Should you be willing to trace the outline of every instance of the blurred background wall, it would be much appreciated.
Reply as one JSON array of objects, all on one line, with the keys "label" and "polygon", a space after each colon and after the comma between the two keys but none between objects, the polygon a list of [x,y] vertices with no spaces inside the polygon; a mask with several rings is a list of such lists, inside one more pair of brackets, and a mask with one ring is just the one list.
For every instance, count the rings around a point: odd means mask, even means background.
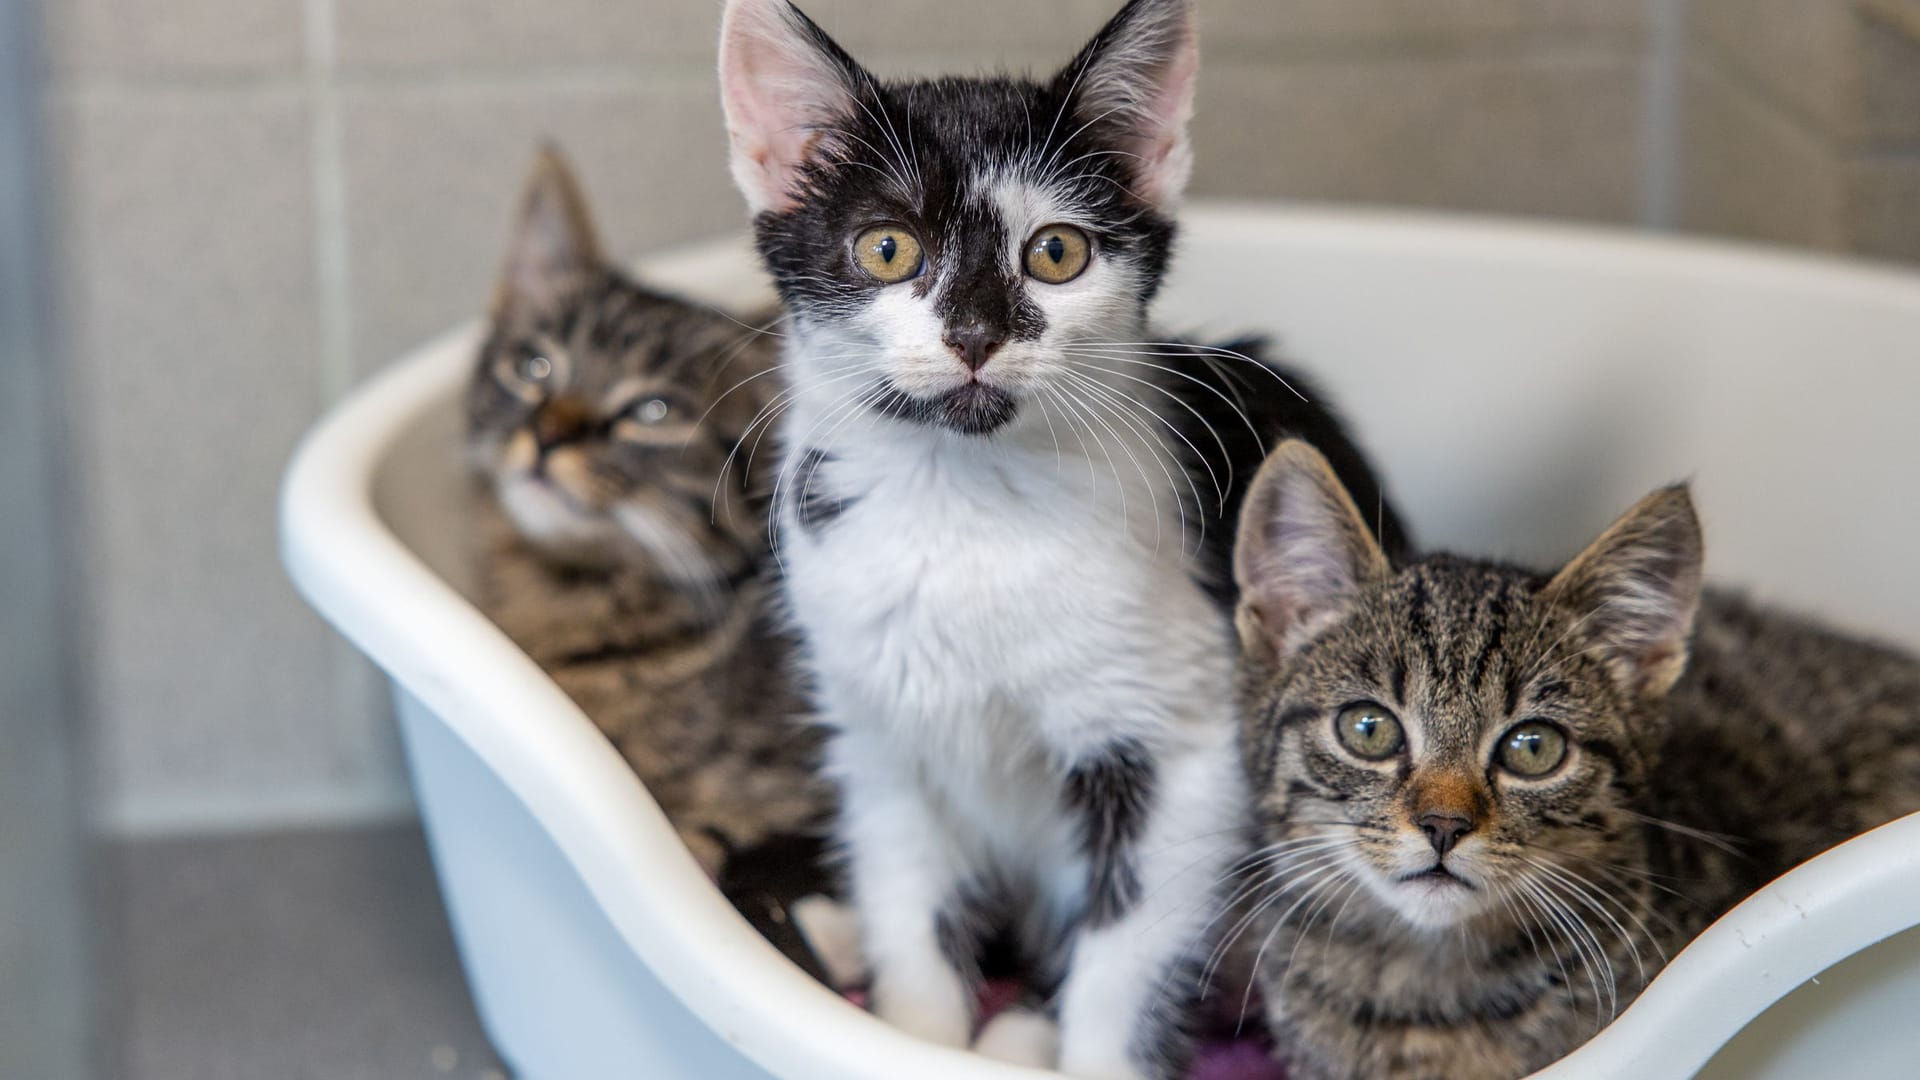
[{"label": "blurred background wall", "polygon": [[[538,138],[557,138],[580,164],[613,248],[625,255],[742,227],[743,209],[728,179],[712,67],[718,0],[54,0],[43,5],[45,93],[73,462],[97,799],[109,828],[136,834],[378,819],[407,813],[407,793],[377,680],[297,602],[275,562],[273,507],[279,473],[301,431],[347,388],[426,335],[473,315],[485,298],[519,177]],[[1419,206],[1710,233],[1897,259],[1920,260],[1920,0],[1199,0],[1205,41],[1194,194]],[[1056,66],[1096,28],[1118,0],[809,0],[806,9],[881,71]]]},{"label": "blurred background wall", "polygon": [[44,176],[40,173],[41,112],[32,59],[34,10],[21,0],[0,0],[0,1077],[61,1079],[83,1075],[91,1062],[86,856],[77,768],[82,745],[75,734],[74,616],[67,545],[67,474],[62,452],[58,357],[51,345]]}]

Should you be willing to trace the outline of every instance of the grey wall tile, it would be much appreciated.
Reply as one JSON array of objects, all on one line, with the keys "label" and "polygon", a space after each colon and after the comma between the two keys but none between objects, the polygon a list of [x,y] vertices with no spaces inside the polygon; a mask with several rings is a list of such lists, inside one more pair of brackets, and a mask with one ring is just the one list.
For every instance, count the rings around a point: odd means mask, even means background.
[{"label": "grey wall tile", "polygon": [[611,62],[671,58],[712,61],[721,7],[719,0],[374,0],[336,0],[337,55],[347,68],[462,67],[477,69],[558,69],[575,62]]},{"label": "grey wall tile", "polygon": [[1754,96],[1743,83],[1730,78],[1710,63],[1695,63],[1688,73],[1682,125],[1687,147],[1681,166],[1679,223],[1682,228],[1781,243],[1837,250],[1844,243],[1843,198],[1839,163],[1832,146],[1802,124]]},{"label": "grey wall tile", "polygon": [[1817,131],[1848,137],[1859,128],[1859,71],[1851,0],[1689,0],[1690,34],[1694,58],[1723,66],[1731,79],[1776,104]]},{"label": "grey wall tile", "polygon": [[349,92],[342,102],[356,356],[362,370],[377,366],[420,339],[480,312],[490,295],[521,181],[540,139],[556,139],[580,169],[609,250],[622,255],[746,227],[746,210],[726,170],[725,132],[712,80],[700,77],[642,86],[624,84],[567,86],[371,88]]},{"label": "grey wall tile", "polygon": [[1862,161],[1848,170],[1848,210],[1847,233],[1851,248],[1863,254],[1920,262],[1920,159]]},{"label": "grey wall tile", "polygon": [[1901,4],[1862,5],[1858,31],[1861,71],[1861,144],[1868,149],[1920,149],[1920,0],[1901,0]]},{"label": "grey wall tile", "polygon": [[314,301],[308,109],[296,95],[243,98],[193,92],[155,94],[87,96],[58,105],[54,128],[64,134],[58,174],[68,213],[61,245],[68,288],[88,544],[86,561],[96,635],[100,729],[110,818],[147,814],[193,818],[193,808],[327,789],[339,780],[333,757],[336,696],[328,633],[294,596],[277,565],[273,508],[280,472],[296,439],[318,411],[318,329]]},{"label": "grey wall tile", "polygon": [[1635,214],[1641,67],[1630,59],[1594,58],[1577,60],[1406,59],[1265,67],[1214,65],[1202,78],[1195,132],[1197,194],[1344,200],[1627,221]]},{"label": "grey wall tile", "polygon": [[1311,50],[1324,58],[1335,50],[1436,49],[1508,50],[1517,43],[1586,42],[1618,44],[1637,40],[1646,28],[1646,0],[1203,0],[1199,10],[1209,52],[1241,58],[1270,55],[1276,49],[1296,53]]},{"label": "grey wall tile", "polygon": [[64,74],[125,76],[233,73],[295,68],[303,61],[304,49],[302,0],[170,0],[164,4],[147,0],[53,0],[40,5],[49,61],[55,70]]}]

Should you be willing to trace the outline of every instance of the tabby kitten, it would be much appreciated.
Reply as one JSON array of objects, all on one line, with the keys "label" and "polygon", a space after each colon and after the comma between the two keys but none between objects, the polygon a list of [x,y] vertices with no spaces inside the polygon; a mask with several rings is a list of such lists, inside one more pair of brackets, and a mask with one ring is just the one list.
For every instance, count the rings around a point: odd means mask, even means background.
[{"label": "tabby kitten", "polygon": [[[533,170],[468,395],[471,455],[492,497],[483,501],[482,604],[490,616],[547,671],[621,751],[709,875],[719,878],[730,854],[758,848],[779,835],[816,833],[831,814],[830,789],[815,776],[818,736],[798,720],[805,710],[787,672],[790,644],[767,612],[765,504],[747,489],[739,463],[722,467],[773,390],[774,340],[721,314],[639,286],[603,259],[584,203],[561,157],[548,150]],[[777,862],[794,862],[784,847]]]},{"label": "tabby kitten", "polygon": [[1258,976],[1281,1053],[1297,1078],[1520,1077],[1568,1053],[1626,1006],[1673,953],[1733,904],[1793,866],[1858,833],[1920,808],[1920,662],[1701,587],[1702,540],[1688,490],[1676,486],[1650,494],[1551,579],[1507,566],[1439,555],[1394,568],[1324,459],[1299,442],[1284,444],[1263,469],[1245,508],[1235,566],[1241,588],[1243,747],[1264,843],[1252,864],[1252,928],[1262,942]]},{"label": "tabby kitten", "polygon": [[[1282,430],[1309,436],[1338,459],[1391,538],[1398,534],[1363,460],[1330,413],[1244,349],[1149,342],[1146,313],[1167,266],[1190,155],[1186,131],[1198,60],[1188,0],[1131,0],[1062,71],[1042,80],[1002,77],[879,82],[786,0],[730,0],[722,29],[721,80],[736,177],[752,209],[759,248],[793,317],[786,358],[795,391],[783,421],[785,467],[774,507],[789,606],[803,635],[845,807],[838,826],[874,975],[873,1006],[892,1025],[955,1047],[972,1039],[982,937],[1012,928],[1044,989],[1058,986],[1059,1066],[1080,1076],[1125,1077],[1169,1073],[1184,1053],[1180,998],[1195,988],[1184,961],[1206,930],[1213,884],[1237,856],[1246,801],[1233,733],[1229,555],[1232,511],[1263,452]],[[1018,1056],[1053,1065],[1055,1051],[1040,1038]]]}]

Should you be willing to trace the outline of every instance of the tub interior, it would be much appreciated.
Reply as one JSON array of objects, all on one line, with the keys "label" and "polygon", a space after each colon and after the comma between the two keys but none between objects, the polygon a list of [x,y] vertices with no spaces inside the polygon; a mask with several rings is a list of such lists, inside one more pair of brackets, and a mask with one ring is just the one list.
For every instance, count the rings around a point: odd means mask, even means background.
[{"label": "tub interior", "polygon": [[[1920,525],[1920,433],[1908,418],[1920,391],[1920,289],[1910,277],[1838,265],[1617,237],[1476,224],[1400,225],[1390,217],[1284,216],[1214,206],[1189,214],[1171,280],[1157,306],[1159,331],[1187,336],[1266,332],[1343,412],[1377,460],[1420,545],[1557,565],[1653,486],[1691,477],[1707,530],[1709,577],[1852,630],[1912,646],[1920,641],[1920,566],[1907,540]],[[463,466],[460,396],[449,388],[383,455],[374,473],[375,504],[386,525],[437,574],[471,597],[466,520],[473,492]],[[579,910],[577,940],[535,950],[469,947],[504,913],[473,914],[485,854],[426,815],[447,890],[481,1007],[502,1052],[564,1041],[528,1028],[539,1002],[498,1004],[531,975],[559,976],[539,955],[626,950],[620,935]],[[769,297],[746,243],[734,240],[643,264],[645,279],[742,310]],[[1841,997],[1810,984],[1730,1045],[1723,1061],[1795,1060],[1835,1030],[1816,1017]],[[459,742],[416,707],[402,719],[422,796],[485,789],[484,765],[459,777]],[[514,866],[514,875],[544,875],[593,902],[556,850],[550,866]],[[1920,978],[1867,965],[1864,977],[1912,997]],[[608,970],[610,1000],[646,1000],[661,987],[618,989],[633,973]],[[470,353],[478,337],[470,327],[436,346]],[[523,810],[516,828],[539,840],[543,827]],[[500,786],[489,814],[506,814],[513,795]],[[1901,955],[1920,955],[1920,935],[1906,934]],[[1728,1066],[1716,1075],[1755,1075],[1755,1066]],[[712,1075],[763,1075],[716,1067]]]}]

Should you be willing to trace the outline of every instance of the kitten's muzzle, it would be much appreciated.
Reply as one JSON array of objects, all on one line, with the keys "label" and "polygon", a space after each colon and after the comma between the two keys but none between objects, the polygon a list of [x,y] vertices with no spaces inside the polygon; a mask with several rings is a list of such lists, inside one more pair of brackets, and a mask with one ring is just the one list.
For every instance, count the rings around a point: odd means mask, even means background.
[{"label": "kitten's muzzle", "polygon": [[981,323],[975,323],[956,327],[948,327],[943,336],[943,343],[973,372],[978,372],[1005,342],[1005,333]]},{"label": "kitten's muzzle", "polygon": [[570,398],[558,398],[543,404],[533,418],[532,430],[539,450],[543,452],[555,446],[582,438],[590,429],[592,417],[585,404]]},{"label": "kitten's muzzle", "polygon": [[1463,814],[1430,811],[1419,816],[1416,823],[1427,838],[1437,855],[1443,858],[1455,847],[1461,837],[1473,829],[1474,821]]}]

